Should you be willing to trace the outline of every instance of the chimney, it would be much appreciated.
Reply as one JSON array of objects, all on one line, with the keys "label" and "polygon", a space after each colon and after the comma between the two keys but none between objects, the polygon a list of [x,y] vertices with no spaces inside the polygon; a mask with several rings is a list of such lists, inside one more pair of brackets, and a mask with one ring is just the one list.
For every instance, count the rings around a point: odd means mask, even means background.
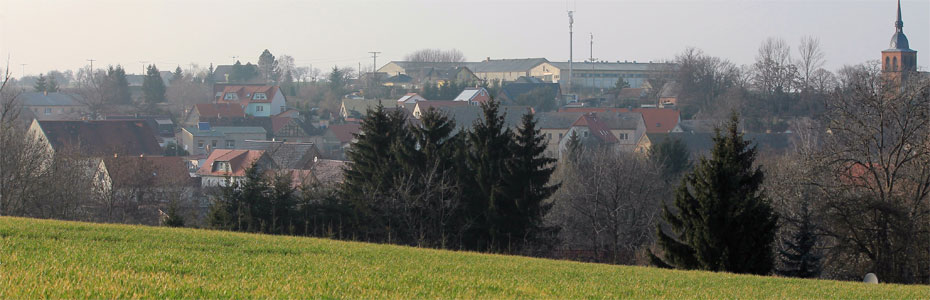
[{"label": "chimney", "polygon": [[491,59],[488,55],[488,58],[487,56],[485,62],[487,62],[491,61]]}]

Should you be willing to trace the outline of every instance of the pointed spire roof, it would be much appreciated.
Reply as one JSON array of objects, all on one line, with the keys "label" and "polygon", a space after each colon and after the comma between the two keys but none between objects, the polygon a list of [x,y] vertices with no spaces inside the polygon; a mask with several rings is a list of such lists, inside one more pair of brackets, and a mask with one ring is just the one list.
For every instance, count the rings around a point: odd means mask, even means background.
[{"label": "pointed spire roof", "polygon": [[896,29],[891,39],[889,49],[885,51],[914,51],[909,48],[909,43],[907,38],[903,31],[903,23],[901,15],[901,9],[900,0],[898,0],[897,14],[897,18],[895,24]]}]

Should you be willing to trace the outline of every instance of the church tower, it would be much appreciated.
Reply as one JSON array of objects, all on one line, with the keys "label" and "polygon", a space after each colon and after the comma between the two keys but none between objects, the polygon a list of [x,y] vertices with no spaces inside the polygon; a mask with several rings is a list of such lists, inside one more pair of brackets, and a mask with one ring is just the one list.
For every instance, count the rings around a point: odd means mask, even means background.
[{"label": "church tower", "polygon": [[908,40],[903,31],[903,23],[901,15],[901,9],[900,0],[898,0],[897,18],[895,25],[896,30],[891,39],[889,49],[882,50],[882,72],[891,75],[898,75],[907,72],[916,71],[917,59],[917,51],[910,49]]}]

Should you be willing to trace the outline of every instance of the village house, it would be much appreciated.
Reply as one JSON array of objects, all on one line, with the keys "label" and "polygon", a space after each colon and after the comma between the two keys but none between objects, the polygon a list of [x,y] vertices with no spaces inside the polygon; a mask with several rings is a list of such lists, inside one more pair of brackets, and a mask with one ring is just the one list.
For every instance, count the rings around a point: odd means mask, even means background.
[{"label": "village house", "polygon": [[680,113],[677,109],[667,108],[613,108],[591,107],[564,107],[558,112],[578,112],[595,113],[610,112],[614,113],[631,112],[641,113],[645,122],[647,132],[652,133],[667,133],[674,129],[680,121]]},{"label": "village house", "polygon": [[349,145],[355,141],[355,135],[360,132],[360,124],[356,123],[347,123],[345,124],[338,124],[327,127],[322,138],[322,149],[323,153],[326,157],[344,159],[345,157],[345,149],[349,147]]},{"label": "village house", "polygon": [[80,95],[67,93],[28,92],[24,92],[17,96],[23,108],[31,112],[35,119],[42,120],[78,120],[85,116],[87,112],[87,106],[82,103],[83,99]]},{"label": "village house", "polygon": [[263,173],[268,170],[278,169],[273,160],[262,150],[217,149],[212,151],[205,161],[196,172],[196,175],[201,177],[202,187],[218,187],[225,186],[231,182],[239,183],[244,179],[247,170],[254,167],[259,168],[259,172]]},{"label": "village house", "polygon": [[232,119],[240,120],[246,117],[245,112],[240,104],[236,103],[204,103],[202,104],[196,104],[191,107],[181,124],[184,126],[194,126],[201,122],[208,122],[212,124],[217,124],[223,120]]},{"label": "village house", "polygon": [[145,120],[93,120],[71,121],[45,121],[33,120],[28,132],[40,143],[44,144],[52,154],[63,153],[75,154],[85,157],[92,157],[113,156],[114,154],[135,156],[146,155],[163,155],[163,150],[159,145],[154,131]]},{"label": "village house", "polygon": [[614,147],[616,151],[634,151],[637,143],[642,135],[646,134],[646,127],[642,114],[633,112],[611,113],[554,112],[553,112],[537,114],[538,127],[546,142],[546,150],[544,154],[549,157],[560,158],[564,152],[568,141],[573,133],[578,135],[579,140],[582,144]]},{"label": "village house", "polygon": [[399,107],[403,107],[403,104],[395,100],[389,99],[370,100],[364,99],[343,99],[340,109],[340,114],[342,118],[348,121],[358,121],[366,115],[368,110],[374,110],[379,104],[386,109],[395,109]]},{"label": "village house", "polygon": [[467,103],[473,106],[478,106],[491,100],[490,95],[486,89],[482,87],[475,88],[466,88],[458,95],[452,101],[462,101]]},{"label": "village house", "polygon": [[287,142],[279,141],[263,141],[247,140],[237,149],[246,150],[262,150],[272,159],[277,167],[285,169],[306,170],[311,169],[315,161],[321,158],[321,153],[314,143]]},{"label": "village house", "polygon": [[207,154],[214,149],[235,149],[237,145],[240,145],[247,140],[264,140],[268,137],[265,129],[261,127],[241,127],[219,126],[212,126],[208,123],[202,123],[197,126],[190,126],[182,128],[177,137],[178,146],[192,155],[200,155]]},{"label": "village house", "polygon": [[426,101],[428,100],[416,93],[408,93],[403,96],[397,100],[398,103],[407,104],[414,104],[421,101]]},{"label": "village house", "polygon": [[237,103],[242,107],[246,115],[256,117],[268,117],[279,114],[286,110],[286,100],[284,95],[279,86],[258,84],[250,85],[226,85],[218,84],[214,86],[216,103]]},{"label": "village house", "polygon": [[[641,88],[646,81],[651,78],[657,78],[670,79],[677,67],[674,63],[653,63],[621,62],[572,62],[572,83],[574,89],[586,88],[603,89],[613,88],[621,77],[631,88]],[[548,61],[535,66],[529,72],[528,76],[539,78],[546,82],[559,83],[564,90],[568,84],[569,62],[548,62]]]},{"label": "village house", "polygon": [[415,79],[415,76],[410,73],[415,73],[425,69],[427,70],[432,69],[447,70],[455,68],[466,68],[479,80],[485,82],[511,82],[516,80],[522,76],[531,76],[531,69],[549,61],[544,58],[504,59],[500,59],[492,60],[490,57],[480,62],[423,62],[393,61],[388,63],[377,70],[392,76],[404,74]]}]

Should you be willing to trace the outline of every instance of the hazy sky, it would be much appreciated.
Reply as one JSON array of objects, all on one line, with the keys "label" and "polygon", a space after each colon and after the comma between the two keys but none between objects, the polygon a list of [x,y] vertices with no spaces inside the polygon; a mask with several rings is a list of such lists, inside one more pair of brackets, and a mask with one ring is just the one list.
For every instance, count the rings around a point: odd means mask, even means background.
[{"label": "hazy sky", "polygon": [[[234,56],[254,63],[263,49],[269,49],[276,55],[289,54],[302,66],[312,65],[325,71],[333,66],[369,66],[373,63],[368,51],[381,51],[377,65],[402,58],[408,52],[422,48],[458,48],[470,59],[544,57],[553,61],[568,60],[567,8],[575,9],[575,61],[589,57],[589,32],[594,34],[594,56],[602,60],[629,60],[644,61],[670,59],[690,45],[740,64],[751,64],[761,41],[770,36],[784,38],[795,49],[802,35],[818,36],[827,55],[827,68],[834,70],[840,66],[878,59],[892,37],[896,5],[894,0],[848,1],[751,1],[666,1],[515,1],[511,0],[417,1],[384,0],[378,1],[254,1],[232,0],[221,1],[43,0],[0,0],[0,55],[8,60],[15,77],[19,75],[24,63],[26,75],[54,69],[77,69],[96,58],[95,66],[123,64],[131,74],[141,71],[142,62],[155,63],[163,70],[173,70],[178,64],[187,69],[190,64],[231,64]],[[918,49],[919,67],[930,70],[930,1],[902,1],[905,30],[912,49]]]}]

